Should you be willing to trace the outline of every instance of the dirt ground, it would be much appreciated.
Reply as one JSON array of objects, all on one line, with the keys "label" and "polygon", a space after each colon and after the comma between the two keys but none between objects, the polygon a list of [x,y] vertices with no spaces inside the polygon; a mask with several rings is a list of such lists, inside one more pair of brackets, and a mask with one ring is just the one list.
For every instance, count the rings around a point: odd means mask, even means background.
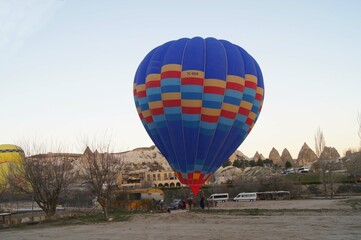
[{"label": "dirt ground", "polygon": [[21,229],[6,229],[0,230],[0,240],[60,239],[68,240],[73,239],[101,240],[120,239],[140,239],[149,240],[170,239],[174,240],[205,239],[223,240],[232,239],[316,239],[361,239],[361,211],[353,209],[350,205],[346,205],[341,199],[331,200],[319,199],[321,200],[295,200],[273,201],[241,202],[233,202],[221,203],[215,209],[220,211],[198,211],[176,210],[169,213],[139,214],[134,215],[130,221],[122,222],[113,222],[97,224],[41,228]]}]

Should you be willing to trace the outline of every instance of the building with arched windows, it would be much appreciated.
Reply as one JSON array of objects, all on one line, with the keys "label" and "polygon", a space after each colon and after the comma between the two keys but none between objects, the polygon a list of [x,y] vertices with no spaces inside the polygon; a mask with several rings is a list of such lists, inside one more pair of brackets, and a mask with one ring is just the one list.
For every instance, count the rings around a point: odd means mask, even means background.
[{"label": "building with arched windows", "polygon": [[162,188],[165,187],[178,187],[182,186],[176,175],[173,171],[154,171],[152,172],[147,172],[145,175],[145,181],[151,183],[151,186],[154,187]]},{"label": "building with arched windows", "polygon": [[177,177],[174,171],[146,171],[137,171],[126,173],[120,173],[117,179],[117,183],[118,187],[130,189],[134,188],[145,187],[166,188],[179,187],[183,186]]}]

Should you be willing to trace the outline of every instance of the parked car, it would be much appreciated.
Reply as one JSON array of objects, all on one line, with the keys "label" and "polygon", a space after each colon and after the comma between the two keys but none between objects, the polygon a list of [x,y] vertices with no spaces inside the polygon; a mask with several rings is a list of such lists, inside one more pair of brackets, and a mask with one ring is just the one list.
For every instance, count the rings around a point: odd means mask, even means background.
[{"label": "parked car", "polygon": [[308,173],[309,171],[309,169],[305,167],[301,167],[298,169],[298,173]]},{"label": "parked car", "polygon": [[181,203],[182,205],[182,200],[180,199],[173,199],[173,201],[171,203],[168,207],[169,209],[174,210],[182,208]]},{"label": "parked car", "polygon": [[216,193],[211,195],[206,199],[209,201],[221,202],[225,202],[228,201],[229,197],[228,193]]},{"label": "parked car", "polygon": [[257,193],[255,192],[251,192],[247,193],[240,193],[235,197],[232,199],[237,202],[240,201],[256,201],[257,197]]}]

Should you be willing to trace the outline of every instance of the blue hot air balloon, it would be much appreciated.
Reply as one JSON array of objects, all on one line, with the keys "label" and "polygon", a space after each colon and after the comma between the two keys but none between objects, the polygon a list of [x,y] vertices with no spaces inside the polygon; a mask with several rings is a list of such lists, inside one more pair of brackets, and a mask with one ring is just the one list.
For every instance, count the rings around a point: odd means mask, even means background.
[{"label": "blue hot air balloon", "polygon": [[264,86],[262,74],[259,65],[244,49],[228,41],[208,38],[195,37],[191,39],[187,38],[171,41],[157,47],[148,53],[138,67],[134,80],[134,100],[140,118],[151,139],[168,161],[182,183],[189,185],[196,196],[200,188],[219,167],[223,164],[245,139],[256,122],[262,107],[264,96]]}]

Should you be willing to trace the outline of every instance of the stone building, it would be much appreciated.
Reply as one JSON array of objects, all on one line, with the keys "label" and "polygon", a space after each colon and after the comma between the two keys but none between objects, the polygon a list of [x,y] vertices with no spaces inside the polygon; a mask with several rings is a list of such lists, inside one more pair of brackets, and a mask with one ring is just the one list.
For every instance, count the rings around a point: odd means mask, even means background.
[{"label": "stone building", "polygon": [[121,173],[118,175],[117,182],[118,187],[127,189],[147,187],[154,187],[158,188],[169,187],[177,187],[184,186],[180,182],[176,175],[173,171],[146,171],[137,171],[126,173]]}]

